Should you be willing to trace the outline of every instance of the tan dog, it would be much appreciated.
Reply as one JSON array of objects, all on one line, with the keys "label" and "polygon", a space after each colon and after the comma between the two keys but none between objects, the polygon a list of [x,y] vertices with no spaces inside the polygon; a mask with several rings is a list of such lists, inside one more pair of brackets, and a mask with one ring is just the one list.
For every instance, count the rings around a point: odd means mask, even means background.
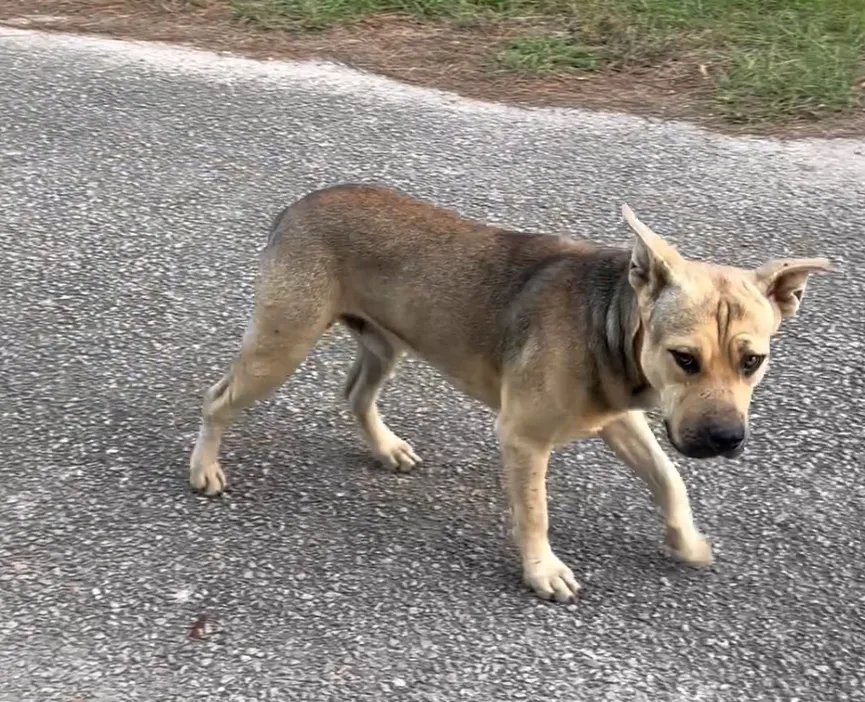
[{"label": "tan dog", "polygon": [[624,207],[624,217],[637,236],[632,250],[605,248],[585,241],[492,228],[386,188],[346,185],[313,192],[279,214],[260,262],[254,312],[235,364],[205,395],[201,429],[190,462],[190,484],[212,496],[221,492],[227,482],[217,460],[221,436],[238,411],[277,389],[304,359],[321,335],[337,320],[356,337],[359,352],[348,377],[345,393],[373,455],[393,468],[410,469],[420,460],[411,447],[388,428],[377,412],[376,398],[403,353],[411,352],[439,369],[460,389],[497,412],[496,426],[525,582],[543,597],[569,602],[580,588],[571,570],[556,557],[549,543],[545,478],[551,450],[575,439],[598,436],[648,484],[666,522],[666,540],[676,557],[698,567],[711,563],[711,546],[694,525],[685,485],[648,426],[643,411],[657,405],[662,409],[670,442],[684,455],[699,458],[739,455],[746,441],[751,393],[766,371],[770,338],[783,320],[796,314],[810,273],[830,269],[827,259],[778,260],[753,271],[686,260]]}]

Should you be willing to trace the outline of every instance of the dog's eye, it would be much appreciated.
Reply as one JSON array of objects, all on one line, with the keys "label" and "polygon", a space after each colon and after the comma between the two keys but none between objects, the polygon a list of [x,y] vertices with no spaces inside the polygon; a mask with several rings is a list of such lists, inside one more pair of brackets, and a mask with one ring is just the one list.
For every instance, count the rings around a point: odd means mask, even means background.
[{"label": "dog's eye", "polygon": [[686,352],[671,349],[669,352],[677,364],[682,370],[691,375],[700,372],[699,363],[695,357],[691,354]]},{"label": "dog's eye", "polygon": [[751,375],[759,369],[765,359],[765,355],[751,354],[747,354],[742,358],[741,365],[743,372],[747,375]]}]

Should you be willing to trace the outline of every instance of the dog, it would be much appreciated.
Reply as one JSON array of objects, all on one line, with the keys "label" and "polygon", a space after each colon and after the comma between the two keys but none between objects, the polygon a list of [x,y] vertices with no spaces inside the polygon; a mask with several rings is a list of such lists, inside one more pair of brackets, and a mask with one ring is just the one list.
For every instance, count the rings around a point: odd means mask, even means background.
[{"label": "dog", "polygon": [[239,411],[275,391],[302,362],[319,338],[336,322],[345,326],[357,341],[357,356],[347,376],[344,393],[373,456],[395,469],[410,470],[421,460],[409,444],[389,429],[376,409],[379,392],[401,358],[408,352],[436,367],[458,389],[492,409],[524,582],[540,597],[561,602],[574,601],[580,587],[571,569],[556,556],[549,542],[545,478],[551,451],[574,440],[598,437],[646,483],[665,521],[665,540],[674,557],[694,568],[712,563],[711,543],[696,529],[685,484],[656,439],[643,413],[659,407],[671,445],[682,455],[698,459],[739,456],[748,440],[751,394],[767,370],[771,336],[799,309],[810,274],[831,270],[826,258],[773,260],[753,271],[686,259],[623,205],[623,217],[636,236],[630,248],[613,248],[567,237],[494,228],[390,188],[350,183],[314,191],[283,210],[275,219],[257,271],[254,307],[238,356],[225,375],[205,393],[200,429],[190,460],[190,485],[213,496],[224,491],[227,481],[218,461],[221,437]]}]

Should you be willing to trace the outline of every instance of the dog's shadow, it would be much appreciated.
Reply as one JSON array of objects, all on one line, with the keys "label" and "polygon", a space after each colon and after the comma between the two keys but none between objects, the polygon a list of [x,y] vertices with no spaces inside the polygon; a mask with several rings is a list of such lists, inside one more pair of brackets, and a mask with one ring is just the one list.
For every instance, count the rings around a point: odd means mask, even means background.
[{"label": "dog's shadow", "polygon": [[[148,480],[148,488],[176,500],[180,491],[187,494],[185,520],[204,520],[207,529],[230,536],[244,529],[244,522],[274,524],[274,532],[255,535],[273,542],[293,532],[303,533],[309,548],[296,565],[313,575],[334,544],[341,552],[354,551],[362,561],[351,568],[379,572],[385,561],[395,574],[417,562],[437,572],[439,586],[451,592],[464,592],[467,597],[524,597],[519,560],[512,538],[499,457],[495,445],[484,445],[485,437],[455,457],[450,442],[423,441],[434,432],[397,421],[393,427],[407,436],[425,460],[420,467],[408,473],[396,472],[373,459],[344,412],[325,407],[303,421],[289,422],[282,408],[265,401],[237,421],[225,438],[220,458],[228,478],[228,490],[222,498],[204,498],[189,488],[187,469],[193,433],[180,431],[178,416],[196,416],[186,411],[135,420],[143,430],[129,470]],[[592,498],[592,477],[575,471],[599,471],[599,466],[575,466],[573,455],[557,453],[552,460],[553,488],[550,493],[551,541],[556,552],[588,587],[583,597],[612,588],[623,569],[665,575],[674,568],[662,552],[647,497],[646,518],[637,530],[626,530]],[[153,486],[152,463],[178,466],[170,472]],[[115,413],[124,413],[124,407],[114,406]],[[436,416],[424,419],[435,426]]]}]

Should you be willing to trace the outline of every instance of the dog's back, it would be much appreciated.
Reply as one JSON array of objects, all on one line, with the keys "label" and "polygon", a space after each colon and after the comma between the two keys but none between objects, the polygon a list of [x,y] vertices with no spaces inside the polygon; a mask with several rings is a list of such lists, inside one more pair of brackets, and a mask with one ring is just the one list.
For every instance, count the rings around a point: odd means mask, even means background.
[{"label": "dog's back", "polygon": [[[334,318],[351,314],[369,319],[398,336],[411,349],[422,349],[435,365],[476,355],[499,356],[504,325],[510,324],[514,302],[563,266],[585,268],[586,275],[597,276],[596,261],[610,261],[618,275],[628,252],[604,249],[590,243],[551,235],[508,231],[467,219],[454,212],[383,187],[344,185],[313,192],[290,206],[276,220],[264,258],[280,269],[278,276],[306,276],[311,270],[337,283]],[[566,275],[571,284],[576,283],[573,275]],[[465,331],[450,333],[457,325]],[[332,295],[335,285],[326,286]],[[587,258],[595,265],[584,265]]]}]

